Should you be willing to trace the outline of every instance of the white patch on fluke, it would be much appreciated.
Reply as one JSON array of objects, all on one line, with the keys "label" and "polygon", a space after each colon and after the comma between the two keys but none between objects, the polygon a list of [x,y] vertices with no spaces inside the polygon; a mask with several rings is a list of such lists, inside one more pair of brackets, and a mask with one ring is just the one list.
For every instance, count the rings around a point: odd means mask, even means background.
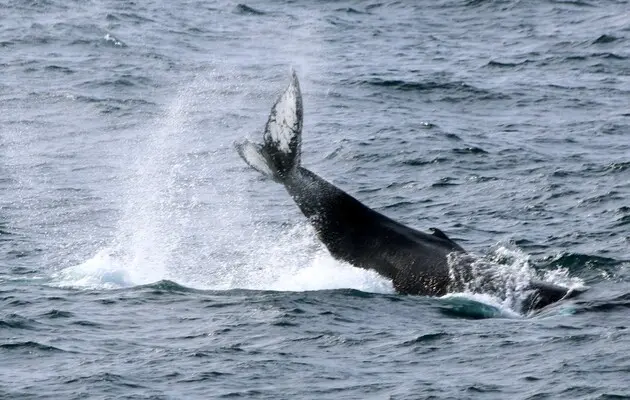
[{"label": "white patch on fluke", "polygon": [[236,148],[238,152],[241,156],[247,163],[251,167],[261,173],[268,176],[273,177],[273,172],[270,168],[268,162],[265,158],[260,149],[258,145],[247,140],[245,142],[236,144]]},{"label": "white patch on fluke", "polygon": [[273,143],[275,147],[283,152],[288,153],[299,151],[299,144],[302,127],[302,98],[297,77],[294,73],[290,84],[280,97],[273,107],[264,133],[264,141],[267,143]]}]

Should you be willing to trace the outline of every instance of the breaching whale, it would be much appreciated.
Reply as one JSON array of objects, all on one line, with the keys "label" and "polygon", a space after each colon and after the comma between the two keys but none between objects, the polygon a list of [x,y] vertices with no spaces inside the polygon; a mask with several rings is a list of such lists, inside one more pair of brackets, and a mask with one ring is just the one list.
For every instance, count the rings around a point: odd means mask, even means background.
[{"label": "breaching whale", "polygon": [[[302,98],[297,75],[293,72],[290,83],[273,106],[264,131],[262,145],[248,140],[235,144],[236,150],[249,166],[284,186],[302,212],[313,226],[318,237],[333,257],[364,269],[373,270],[392,281],[396,291],[404,294],[440,296],[452,290],[455,283],[449,267],[449,258],[453,260],[452,255],[465,254],[465,250],[439,229],[431,228],[432,233],[425,233],[406,226],[366,206],[356,199],[301,165],[301,139],[303,120]],[[580,292],[545,282],[531,280],[527,289],[531,292],[522,306],[524,311],[539,309],[565,298],[571,297]]]}]

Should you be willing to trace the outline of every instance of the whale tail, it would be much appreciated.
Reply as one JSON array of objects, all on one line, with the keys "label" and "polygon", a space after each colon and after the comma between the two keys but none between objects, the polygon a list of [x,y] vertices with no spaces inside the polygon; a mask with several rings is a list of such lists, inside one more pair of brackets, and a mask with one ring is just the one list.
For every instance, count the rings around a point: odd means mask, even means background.
[{"label": "whale tail", "polygon": [[293,71],[291,82],[273,106],[264,131],[262,144],[254,143],[248,140],[240,143],[235,143],[236,150],[249,166],[276,181],[282,183],[297,170],[300,164],[301,152],[301,138],[303,119],[302,97],[297,76]]}]

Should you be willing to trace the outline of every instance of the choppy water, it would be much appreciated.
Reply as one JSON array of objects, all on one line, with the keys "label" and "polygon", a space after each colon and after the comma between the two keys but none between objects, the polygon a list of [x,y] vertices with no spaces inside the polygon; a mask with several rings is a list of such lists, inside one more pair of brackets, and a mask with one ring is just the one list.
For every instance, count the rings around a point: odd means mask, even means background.
[{"label": "choppy water", "polygon": [[[157,399],[257,398],[614,399],[630,397],[630,251],[630,4],[626,1],[534,1],[340,2],[162,2],[37,0],[0,2],[0,397],[14,399],[144,398]],[[274,99],[287,82],[290,68],[298,70],[305,99],[304,164],[376,209],[417,228],[440,227],[470,251],[495,262],[504,293],[455,294],[442,299],[396,295],[386,279],[335,261],[325,252],[282,187],[258,176],[239,159],[231,144],[244,136],[258,138]],[[591,287],[587,293],[536,315],[520,315],[510,307],[524,279],[534,275],[553,282]]]}]

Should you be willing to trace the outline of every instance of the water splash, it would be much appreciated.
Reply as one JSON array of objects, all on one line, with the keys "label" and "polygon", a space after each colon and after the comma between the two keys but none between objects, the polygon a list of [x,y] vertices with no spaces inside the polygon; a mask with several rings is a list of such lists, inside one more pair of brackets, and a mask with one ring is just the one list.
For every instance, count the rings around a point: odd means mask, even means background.
[{"label": "water splash", "polygon": [[182,133],[189,129],[188,112],[193,98],[189,88],[179,93],[163,117],[143,129],[147,139],[142,142],[129,144],[136,146],[135,158],[129,169],[133,173],[122,182],[120,198],[122,213],[112,243],[98,251],[93,257],[82,263],[65,269],[52,276],[58,284],[65,286],[110,288],[144,284],[167,278],[167,268],[181,241],[181,226],[187,223],[186,207],[191,203],[186,192],[186,180],[182,178],[185,161],[181,152]]},{"label": "water splash", "polygon": [[374,272],[361,269],[335,259],[323,248],[311,226],[304,222],[277,232],[274,236],[273,231],[258,232],[259,240],[248,244],[247,255],[243,259],[243,264],[237,269],[230,261],[214,274],[212,283],[208,282],[206,288],[219,289],[245,288],[250,289],[286,291],[301,291],[349,288],[370,292],[383,293],[394,293],[391,281]]},{"label": "water splash", "polygon": [[567,269],[558,269],[540,274],[531,266],[530,257],[521,250],[499,245],[484,257],[471,254],[453,254],[449,256],[449,271],[452,282],[451,293],[444,298],[458,296],[484,303],[497,308],[500,314],[507,316],[517,315],[522,309],[524,303],[532,292],[529,285],[532,280],[538,280],[570,288],[582,288],[585,284],[578,278],[570,277]]},{"label": "water splash", "polygon": [[120,263],[118,259],[111,255],[107,248],[98,252],[95,256],[81,264],[69,267],[53,275],[56,285],[63,287],[73,287],[89,289],[113,289],[132,286],[144,280],[143,277],[133,276],[130,270]]},{"label": "water splash", "polygon": [[302,225],[297,225],[275,238],[250,244],[247,254],[239,260],[232,259],[221,262],[215,258],[213,268],[204,268],[198,265],[194,269],[178,268],[169,269],[166,274],[159,269],[147,268],[146,260],[138,258],[129,261],[128,254],[117,252],[112,248],[103,249],[90,259],[83,263],[63,270],[55,275],[56,285],[90,289],[113,289],[148,284],[164,279],[170,279],[188,287],[206,290],[250,289],[255,290],[300,291],[351,288],[367,292],[382,293],[394,293],[392,282],[373,271],[367,271],[336,260],[318,244],[311,229]]},{"label": "water splash", "polygon": [[[254,118],[250,121],[233,110],[249,109],[257,99],[252,99],[237,86],[238,79],[229,79],[217,73],[196,81],[180,93],[162,117],[142,130],[147,139],[134,148],[135,160],[129,167],[130,175],[121,186],[121,216],[111,242],[86,261],[54,274],[54,283],[58,285],[85,288],[116,288],[147,284],[166,279],[197,289],[226,290],[239,288],[250,289],[293,291],[346,288],[388,293],[393,291],[391,283],[373,272],[362,270],[334,260],[323,248],[310,227],[294,209],[299,222],[290,226],[273,226],[269,221],[277,220],[266,207],[260,207],[260,199],[253,198],[250,190],[252,175],[237,173],[233,166],[244,166],[232,148],[233,139],[260,130],[262,118]],[[282,188],[268,182],[270,195],[286,196]],[[196,110],[204,110],[203,116]]]}]

